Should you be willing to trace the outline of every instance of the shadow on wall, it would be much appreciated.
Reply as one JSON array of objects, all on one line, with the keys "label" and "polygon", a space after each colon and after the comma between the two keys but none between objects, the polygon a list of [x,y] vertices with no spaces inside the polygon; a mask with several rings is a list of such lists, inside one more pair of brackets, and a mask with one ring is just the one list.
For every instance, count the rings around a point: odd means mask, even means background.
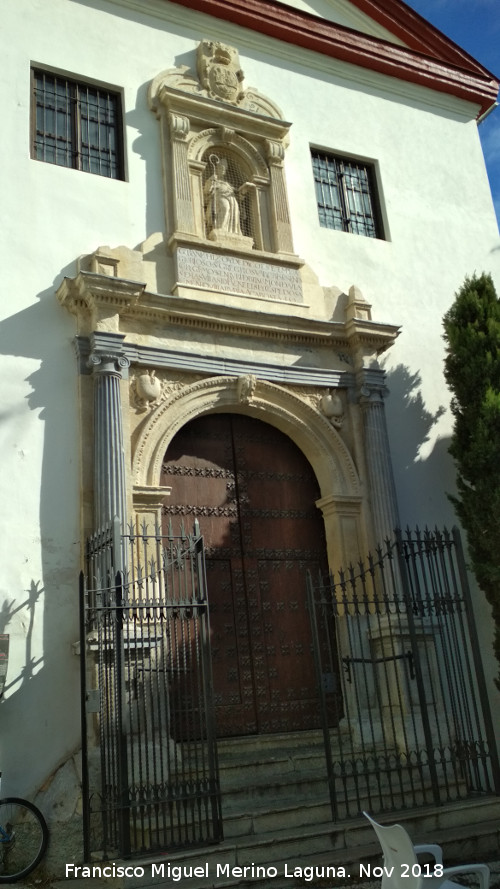
[{"label": "shadow on wall", "polygon": [[39,582],[32,580],[25,599],[20,603],[14,599],[10,600],[4,599],[0,606],[0,634],[9,633],[9,625],[16,614],[22,613],[26,616],[25,627],[25,652],[24,665],[15,678],[7,679],[4,689],[4,694],[15,690],[34,677],[38,668],[43,662],[43,656],[33,658],[32,651],[32,640],[36,606],[44,591]]},{"label": "shadow on wall", "polygon": [[386,400],[386,413],[400,515],[401,526],[453,526],[457,520],[452,506],[447,495],[455,493],[455,467],[448,450],[450,443],[450,435],[439,436],[438,424],[447,409],[442,405],[433,413],[426,407],[421,390],[421,377],[419,372],[413,373],[403,364],[387,371],[386,380],[389,394]]},{"label": "shadow on wall", "polygon": [[[4,772],[2,791],[7,795],[34,796],[36,791],[77,746],[80,737],[79,662],[72,649],[79,636],[78,603],[78,577],[80,554],[78,514],[78,458],[77,376],[72,342],[75,332],[73,319],[59,308],[54,293],[60,277],[27,307],[0,322],[0,356],[6,356],[4,398],[8,413],[2,426],[2,448],[5,496],[10,519],[4,529],[4,553],[0,595],[0,632],[10,634],[9,662],[3,698],[0,702],[1,740],[0,766]],[[73,266],[62,272],[74,274]]]}]

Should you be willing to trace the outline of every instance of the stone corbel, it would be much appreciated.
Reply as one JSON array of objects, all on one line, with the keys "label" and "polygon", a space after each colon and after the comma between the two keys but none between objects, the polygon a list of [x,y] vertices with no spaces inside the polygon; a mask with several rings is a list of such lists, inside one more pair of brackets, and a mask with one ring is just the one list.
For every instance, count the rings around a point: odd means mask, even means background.
[{"label": "stone corbel", "polygon": [[226,126],[221,126],[218,131],[219,136],[222,143],[229,144],[234,140],[236,133],[234,129]]},{"label": "stone corbel", "polygon": [[187,141],[190,131],[190,122],[188,117],[171,112],[168,119],[170,131],[172,138],[182,142]]},{"label": "stone corbel", "polygon": [[378,357],[391,346],[399,334],[399,327],[391,325],[374,322],[371,317],[371,305],[366,302],[359,288],[353,285],[349,290],[349,299],[345,309],[345,333],[350,349],[355,370],[360,371],[366,368],[378,368]]},{"label": "stone corbel", "polygon": [[342,428],[345,418],[345,414],[343,402],[335,388],[331,388],[321,397],[319,405],[322,412],[333,426],[338,429]]},{"label": "stone corbel", "polygon": [[65,278],[56,293],[58,300],[78,319],[78,334],[90,335],[91,331],[99,331],[119,334],[120,314],[137,305],[147,285],[107,275],[80,271],[74,279]]},{"label": "stone corbel", "polygon": [[283,143],[272,140],[266,140],[266,154],[268,162],[270,166],[283,166],[285,151]]}]

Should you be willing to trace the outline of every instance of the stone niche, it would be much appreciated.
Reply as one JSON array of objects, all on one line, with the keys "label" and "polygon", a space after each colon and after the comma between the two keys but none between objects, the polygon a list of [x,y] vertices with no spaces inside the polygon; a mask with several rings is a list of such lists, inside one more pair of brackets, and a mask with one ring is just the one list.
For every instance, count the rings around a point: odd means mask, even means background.
[{"label": "stone niche", "polygon": [[149,94],[150,106],[160,120],[163,164],[163,184],[168,242],[175,264],[174,295],[200,297],[205,293],[225,293],[295,303],[304,302],[300,272],[303,262],[294,254],[284,168],[285,151],[290,127],[273,101],[250,88],[245,89],[237,50],[218,42],[204,40],[198,45],[196,72],[184,66],[162,72],[152,82]]}]

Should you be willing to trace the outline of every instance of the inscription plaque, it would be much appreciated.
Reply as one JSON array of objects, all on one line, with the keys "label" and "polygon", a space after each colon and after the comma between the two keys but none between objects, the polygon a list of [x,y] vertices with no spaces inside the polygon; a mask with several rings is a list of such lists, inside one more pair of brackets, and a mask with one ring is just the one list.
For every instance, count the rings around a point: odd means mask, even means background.
[{"label": "inscription plaque", "polygon": [[180,286],[194,287],[238,295],[255,296],[267,299],[298,303],[302,302],[302,287],[298,270],[292,268],[266,263],[260,260],[212,253],[189,248],[180,247],[177,251],[177,266],[178,282]]}]

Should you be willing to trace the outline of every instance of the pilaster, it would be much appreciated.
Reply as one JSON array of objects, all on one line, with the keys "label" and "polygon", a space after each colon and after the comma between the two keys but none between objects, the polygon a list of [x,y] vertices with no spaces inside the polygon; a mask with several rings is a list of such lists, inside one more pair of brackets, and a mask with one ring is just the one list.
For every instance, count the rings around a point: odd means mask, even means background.
[{"label": "pilaster", "polygon": [[390,535],[399,524],[397,501],[390,451],[384,400],[388,391],[385,385],[385,374],[378,362],[379,356],[392,344],[399,332],[397,327],[386,325],[377,325],[372,321],[370,304],[366,302],[359,288],[353,285],[349,291],[349,299],[345,311],[346,319],[345,328],[355,370],[356,396],[360,407],[363,429],[364,454],[375,543],[380,543]]},{"label": "pilaster", "polygon": [[395,528],[399,526],[399,518],[386,418],[384,400],[388,391],[385,385],[385,375],[383,370],[361,370],[358,375],[358,392],[364,428],[365,456],[372,510],[373,525],[376,541],[381,543],[385,539],[392,536]]},{"label": "pilaster", "polygon": [[272,215],[274,240],[274,248],[277,253],[283,252],[293,254],[293,244],[284,171],[284,146],[282,142],[268,140],[266,145],[271,187],[271,198],[274,211]]},{"label": "pilaster", "polygon": [[356,561],[365,548],[362,517],[362,496],[346,497],[335,493],[322,498],[315,503],[321,511],[324,520],[330,571],[334,571]]},{"label": "pilaster", "polygon": [[175,230],[179,233],[192,234],[196,232],[188,162],[188,142],[190,131],[190,122],[187,116],[170,112],[169,117],[169,123],[172,145],[173,182],[175,193],[174,209],[175,219]]}]

